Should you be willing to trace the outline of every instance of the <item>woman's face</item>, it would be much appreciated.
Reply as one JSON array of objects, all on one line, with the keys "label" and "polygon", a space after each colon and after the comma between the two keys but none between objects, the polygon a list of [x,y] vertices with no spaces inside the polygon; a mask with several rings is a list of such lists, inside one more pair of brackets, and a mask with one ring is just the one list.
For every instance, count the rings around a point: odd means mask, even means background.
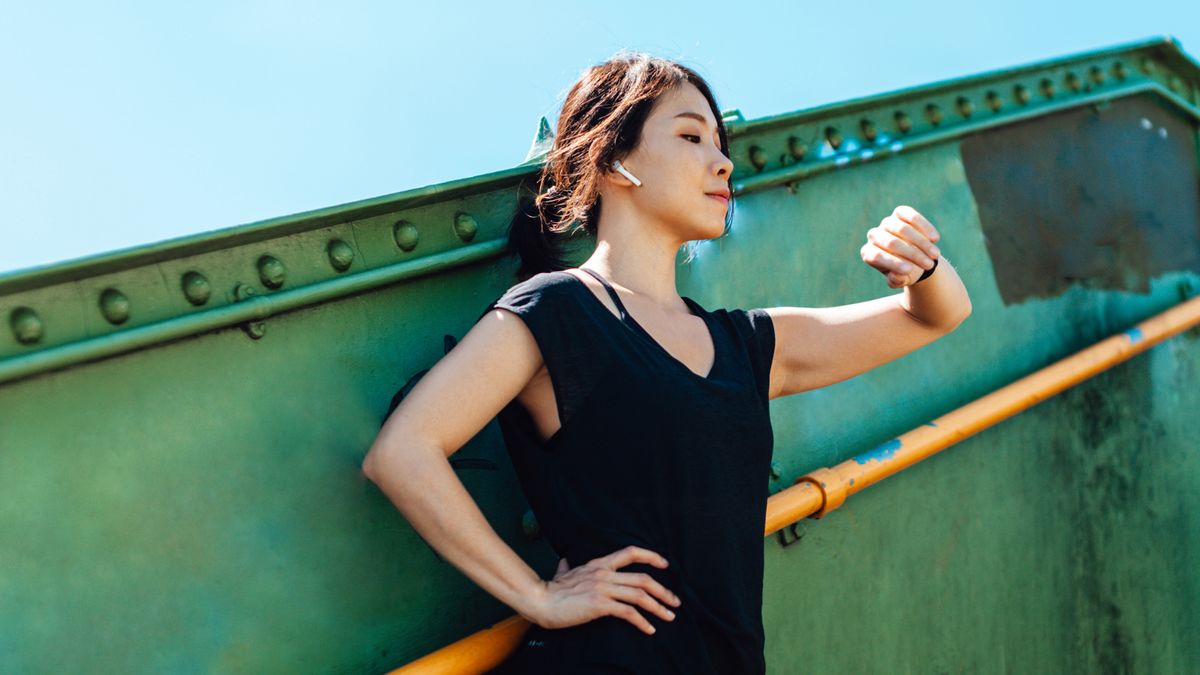
[{"label": "woman's face", "polygon": [[612,171],[609,176],[629,186],[625,191],[640,214],[670,230],[669,234],[681,243],[692,240],[717,238],[724,233],[728,201],[715,198],[706,193],[726,191],[733,164],[721,151],[716,119],[704,95],[692,83],[684,83],[658,100],[646,119],[639,145],[620,163],[643,183],[641,187],[634,186],[618,172]]}]

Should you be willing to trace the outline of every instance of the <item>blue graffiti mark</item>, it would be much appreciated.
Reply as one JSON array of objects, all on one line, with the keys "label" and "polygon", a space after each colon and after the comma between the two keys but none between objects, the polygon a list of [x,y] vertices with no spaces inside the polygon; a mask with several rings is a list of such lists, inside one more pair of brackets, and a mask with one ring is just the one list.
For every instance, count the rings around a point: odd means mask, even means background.
[{"label": "blue graffiti mark", "polygon": [[854,461],[859,464],[862,465],[872,461],[882,461],[891,458],[902,445],[899,438],[895,438],[880,445],[875,448],[855,457]]},{"label": "blue graffiti mark", "polygon": [[1135,327],[1128,330],[1124,331],[1124,334],[1130,339],[1131,343],[1135,344],[1143,340],[1144,336],[1141,330]]},{"label": "blue graffiti mark", "polygon": [[903,149],[904,145],[901,141],[897,141],[890,146],[890,150],[895,153],[899,153]]},{"label": "blue graffiti mark", "polygon": [[850,158],[845,156],[841,156],[836,159],[835,163],[837,167],[845,166],[850,160]]},{"label": "blue graffiti mark", "polygon": [[848,483],[849,486],[853,486],[855,483],[855,479],[851,478]]},{"label": "blue graffiti mark", "polygon": [[925,423],[929,426],[937,427],[936,423],[932,421],[928,421],[930,422]]},{"label": "blue graffiti mark", "polygon": [[858,143],[853,139],[846,139],[844,146],[843,151],[848,153],[852,152],[856,150],[860,147]]},{"label": "blue graffiti mark", "polygon": [[867,160],[871,159],[874,155],[874,150],[867,149],[862,151],[860,155],[863,160]]}]

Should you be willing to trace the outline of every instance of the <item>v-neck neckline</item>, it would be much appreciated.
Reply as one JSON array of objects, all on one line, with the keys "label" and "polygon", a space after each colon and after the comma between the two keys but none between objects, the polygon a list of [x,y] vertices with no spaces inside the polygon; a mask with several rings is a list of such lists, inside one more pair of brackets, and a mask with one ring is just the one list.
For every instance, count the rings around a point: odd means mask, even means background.
[{"label": "v-neck neckline", "polygon": [[[641,336],[661,354],[695,379],[708,382],[714,381],[721,363],[721,343],[706,312],[688,296],[680,296],[692,311],[693,315],[701,318],[704,323],[713,347],[713,360],[707,373],[702,375],[694,371],[685,363],[673,355],[644,328],[636,320],[628,311],[618,297],[612,298],[622,316],[615,316],[610,310],[582,279],[571,273],[564,270],[559,271],[571,277],[581,286],[583,291],[595,302],[606,315]],[[617,293],[600,274],[595,273],[595,277],[604,285],[611,296]],[[586,273],[594,273],[593,269],[577,268]]]}]

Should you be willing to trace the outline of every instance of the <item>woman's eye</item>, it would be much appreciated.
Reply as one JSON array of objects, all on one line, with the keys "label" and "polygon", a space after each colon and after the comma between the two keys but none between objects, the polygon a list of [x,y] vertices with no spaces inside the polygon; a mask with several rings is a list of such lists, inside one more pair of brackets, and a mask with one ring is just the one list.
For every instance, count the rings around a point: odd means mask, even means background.
[{"label": "woman's eye", "polygon": [[692,138],[696,139],[695,143],[700,143],[701,141],[701,137],[697,135],[684,135],[681,137],[688,138]]}]

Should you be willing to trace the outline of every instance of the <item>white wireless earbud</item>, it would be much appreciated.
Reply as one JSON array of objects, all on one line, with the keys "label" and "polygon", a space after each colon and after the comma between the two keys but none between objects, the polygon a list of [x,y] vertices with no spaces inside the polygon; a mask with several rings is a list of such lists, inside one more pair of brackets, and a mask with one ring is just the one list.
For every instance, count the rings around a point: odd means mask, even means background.
[{"label": "white wireless earbud", "polygon": [[619,160],[613,161],[613,167],[636,185],[640,187],[642,184],[640,180],[633,175],[626,169],[622,166]]}]

